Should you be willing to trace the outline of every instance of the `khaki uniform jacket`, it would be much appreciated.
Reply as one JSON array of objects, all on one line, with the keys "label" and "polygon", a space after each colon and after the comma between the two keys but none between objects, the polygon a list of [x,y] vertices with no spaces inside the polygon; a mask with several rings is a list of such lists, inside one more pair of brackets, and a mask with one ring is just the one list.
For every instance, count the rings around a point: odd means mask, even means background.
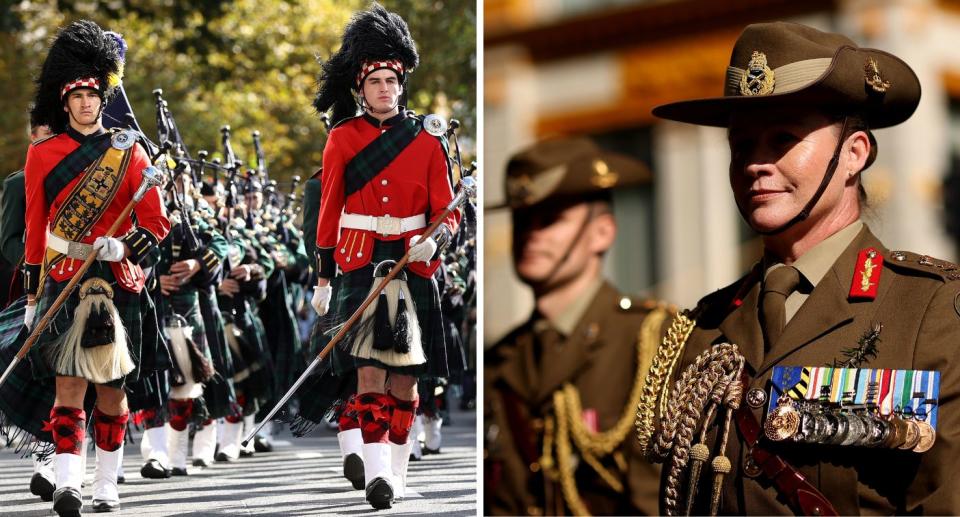
[{"label": "khaki uniform jacket", "polygon": [[[883,324],[876,357],[860,365],[865,368],[936,370],[942,372],[937,436],[934,447],[924,454],[897,450],[764,441],[768,448],[791,464],[828,498],[840,515],[925,513],[960,515],[960,318],[960,271],[954,265],[905,252],[889,252],[865,226],[846,248],[766,353],[757,312],[761,274],[754,273],[700,301],[698,323],[687,341],[677,373],[713,344],[728,342],[738,345],[746,360],[745,369],[752,379],[747,390],[758,387],[768,394],[773,366],[822,366],[845,359],[841,350],[857,346],[858,340],[875,323]],[[723,487],[720,514],[790,514],[794,511],[763,476],[749,478],[743,472],[745,449],[740,433],[732,429],[727,454],[734,466]],[[848,300],[860,249],[874,247],[884,259],[876,299]],[[751,410],[762,424],[765,408]],[[742,304],[734,303],[739,294]]]},{"label": "khaki uniform jacket", "polygon": [[516,329],[485,354],[485,490],[484,513],[498,515],[568,514],[574,512],[566,503],[559,483],[545,478],[544,471],[553,471],[542,459],[545,428],[555,427],[554,394],[568,383],[578,390],[585,420],[595,419],[600,431],[610,430],[625,416],[631,423],[629,431],[614,453],[601,460],[602,465],[611,472],[623,488],[621,494],[614,490],[584,461],[575,444],[570,446],[576,456],[575,479],[580,496],[589,512],[596,514],[656,514],[659,470],[641,456],[632,423],[636,408],[628,405],[630,393],[638,378],[643,379],[663,330],[669,326],[669,318],[665,318],[642,353],[644,365],[638,365],[638,339],[642,323],[655,304],[634,302],[625,310],[621,305],[622,297],[612,285],[603,283],[572,333],[558,345],[544,345],[543,360],[538,364],[534,357],[536,336],[532,320]]}]

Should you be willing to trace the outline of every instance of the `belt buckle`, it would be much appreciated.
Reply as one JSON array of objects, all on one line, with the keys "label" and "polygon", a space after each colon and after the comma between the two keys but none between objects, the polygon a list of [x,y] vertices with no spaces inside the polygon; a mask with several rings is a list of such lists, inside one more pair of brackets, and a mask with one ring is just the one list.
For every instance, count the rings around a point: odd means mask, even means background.
[{"label": "belt buckle", "polygon": [[384,235],[399,235],[401,232],[401,219],[396,217],[387,216],[377,217],[377,233]]},{"label": "belt buckle", "polygon": [[87,257],[92,249],[92,245],[87,244],[73,241],[68,241],[68,245],[67,254],[69,257],[82,259]]}]

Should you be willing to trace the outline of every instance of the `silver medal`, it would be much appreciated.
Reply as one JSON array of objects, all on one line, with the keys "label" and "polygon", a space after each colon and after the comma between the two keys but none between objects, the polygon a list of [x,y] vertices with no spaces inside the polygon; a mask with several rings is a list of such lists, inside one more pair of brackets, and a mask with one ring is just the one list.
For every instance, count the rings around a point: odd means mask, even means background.
[{"label": "silver medal", "polygon": [[422,124],[424,129],[430,134],[438,137],[443,135],[446,133],[448,126],[446,120],[435,114],[431,114],[424,117]]},{"label": "silver medal", "polygon": [[137,132],[126,129],[115,133],[111,137],[111,144],[113,148],[120,150],[126,150],[131,148],[137,142]]}]

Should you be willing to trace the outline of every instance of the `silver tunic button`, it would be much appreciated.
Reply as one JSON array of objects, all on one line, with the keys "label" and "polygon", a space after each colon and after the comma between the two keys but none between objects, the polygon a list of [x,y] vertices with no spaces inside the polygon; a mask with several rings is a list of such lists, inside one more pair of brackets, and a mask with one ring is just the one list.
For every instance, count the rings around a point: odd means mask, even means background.
[{"label": "silver tunic button", "polygon": [[388,185],[388,180],[384,179],[381,180],[381,185],[385,186]]},{"label": "silver tunic button", "polygon": [[748,405],[754,409],[758,409],[762,407],[766,401],[766,393],[761,389],[757,388],[753,388],[748,391],[746,398]]},{"label": "silver tunic button", "polygon": [[382,203],[383,202],[385,203],[389,201],[389,198],[386,196],[385,195],[382,199]]}]

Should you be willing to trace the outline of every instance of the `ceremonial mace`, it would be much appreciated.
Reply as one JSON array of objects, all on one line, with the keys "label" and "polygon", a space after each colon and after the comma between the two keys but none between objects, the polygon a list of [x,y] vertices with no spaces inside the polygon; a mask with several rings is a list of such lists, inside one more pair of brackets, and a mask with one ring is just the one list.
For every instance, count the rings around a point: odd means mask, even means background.
[{"label": "ceremonial mace", "polygon": [[[363,302],[331,340],[322,350],[291,387],[276,404],[268,414],[242,441],[244,448],[264,426],[267,422],[271,421],[280,408],[288,401],[313,371],[337,344],[341,341],[367,308],[392,279],[399,273],[409,260],[409,249]],[[444,211],[423,233],[420,237],[421,242],[433,234],[446,217],[476,193],[477,184],[475,178],[471,176],[464,176],[459,183],[459,190],[456,196],[447,206]]]},{"label": "ceremonial mace", "polygon": [[[30,349],[43,332],[97,257],[98,251],[94,250],[87,257],[85,261],[34,328],[32,332],[11,363],[0,378],[0,387],[5,382],[20,361],[25,358]],[[152,188],[162,185],[164,181],[164,174],[152,165],[145,168],[142,173],[142,182],[132,199],[107,231],[104,237],[113,237],[122,222],[126,220],[135,206],[146,194]]]}]

